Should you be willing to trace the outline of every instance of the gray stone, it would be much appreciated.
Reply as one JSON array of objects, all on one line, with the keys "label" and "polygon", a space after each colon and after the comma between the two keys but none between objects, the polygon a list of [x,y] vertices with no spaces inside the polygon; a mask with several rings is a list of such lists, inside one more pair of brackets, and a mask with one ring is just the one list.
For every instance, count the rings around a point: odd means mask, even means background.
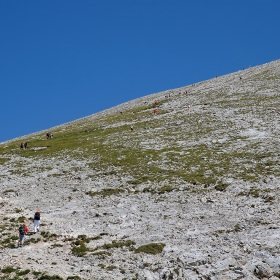
[{"label": "gray stone", "polygon": [[272,275],[272,271],[268,265],[264,264],[260,264],[256,265],[256,266],[254,270],[255,275],[263,279],[264,278],[270,278]]}]

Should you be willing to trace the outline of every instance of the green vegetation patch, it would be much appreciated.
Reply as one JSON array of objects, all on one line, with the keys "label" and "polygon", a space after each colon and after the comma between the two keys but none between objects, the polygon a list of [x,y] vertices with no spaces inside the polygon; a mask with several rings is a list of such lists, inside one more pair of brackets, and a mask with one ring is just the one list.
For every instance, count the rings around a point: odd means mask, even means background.
[{"label": "green vegetation patch", "polygon": [[250,196],[256,198],[261,198],[263,199],[265,203],[271,203],[275,198],[275,197],[269,194],[271,190],[269,189],[260,189],[251,187],[248,191],[243,191],[238,193],[238,196],[245,196],[249,197]]},{"label": "green vegetation patch", "polygon": [[260,190],[259,189],[251,188],[250,189],[247,195],[247,196],[251,196],[255,198],[258,198],[260,195]]},{"label": "green vegetation patch", "polygon": [[91,250],[86,246],[84,242],[80,241],[76,241],[72,248],[72,254],[76,255],[74,256],[82,257],[87,254],[88,250],[89,251]]},{"label": "green vegetation patch", "polygon": [[22,276],[30,273],[30,269],[25,269],[27,270],[21,270],[16,273],[18,276]]},{"label": "green vegetation patch", "polygon": [[175,190],[177,190],[179,189],[171,186],[164,186],[162,187],[157,189],[157,191],[160,195],[161,194],[168,192],[171,192]]},{"label": "green vegetation patch", "polygon": [[48,241],[57,239],[59,236],[57,234],[44,231],[43,232],[42,230],[41,235],[44,239],[44,242],[47,242]]},{"label": "green vegetation patch", "polygon": [[111,265],[109,266],[108,266],[105,268],[109,271],[111,271],[118,268],[117,266]]},{"label": "green vegetation patch", "polygon": [[86,243],[88,243],[92,240],[96,240],[96,237],[91,237],[93,238],[88,237],[85,235],[79,235],[76,239],[72,238],[67,240],[72,241],[71,245],[72,247],[72,249],[71,250],[73,255],[80,257],[86,256],[85,255],[89,252],[93,250],[86,246]]},{"label": "green vegetation patch", "polygon": [[0,165],[5,163],[9,161],[10,159],[11,158],[6,158],[0,157]]},{"label": "green vegetation patch", "polygon": [[107,251],[98,251],[93,253],[92,254],[92,255],[99,256],[109,255],[110,257],[111,253]]},{"label": "green vegetation patch", "polygon": [[139,253],[154,254],[152,255],[158,254],[162,252],[165,245],[164,243],[151,243],[149,244],[143,245],[134,250],[136,254],[137,253]]},{"label": "green vegetation patch", "polygon": [[[1,146],[0,155],[0,164],[18,156],[18,161],[13,163],[10,173],[26,176],[31,173],[24,163],[24,158],[40,159],[53,157],[62,158],[66,155],[75,160],[83,160],[89,172],[88,177],[93,178],[107,175],[111,178],[129,177],[130,181],[125,182],[133,188],[146,183],[166,183],[173,187],[164,187],[157,189],[145,189],[144,191],[164,193],[175,190],[179,180],[193,185],[193,190],[198,190],[197,186],[206,185],[213,185],[221,178],[229,177],[246,181],[257,182],[267,175],[280,176],[279,165],[279,160],[272,151],[273,147],[268,150],[263,149],[260,142],[248,143],[249,137],[236,136],[235,126],[232,120],[225,118],[222,123],[219,119],[211,114],[205,114],[200,125],[193,125],[201,117],[200,113],[180,114],[180,119],[166,115],[161,105],[171,101],[167,100],[159,100],[158,113],[162,115],[160,119],[153,116],[154,101],[146,104],[140,103],[132,108],[119,113],[108,114],[78,121],[52,130],[55,138],[47,140],[44,134],[32,137],[32,139],[22,138],[22,142],[28,141],[28,149],[20,150],[18,140],[10,142],[8,146]],[[236,100],[241,114],[245,114],[249,104],[267,104],[277,108],[278,96],[261,96],[246,92],[235,92],[234,96],[228,94],[225,89],[218,92],[219,98],[215,98],[211,105],[223,109],[227,106],[234,108]],[[126,190],[122,188],[110,188],[97,191],[89,191],[86,195],[107,197],[113,195],[119,195]],[[225,125],[220,128],[228,131],[226,139],[223,143],[213,142],[204,139],[220,138],[219,133],[216,129],[221,124]],[[64,171],[60,174],[53,174],[48,176],[68,176],[75,172],[75,167],[69,171]],[[226,185],[219,185],[214,188],[219,191],[226,191]],[[38,167],[42,171],[50,171],[50,166]],[[238,145],[238,141],[244,144],[249,143],[249,148]],[[130,124],[134,124],[134,131],[130,130]],[[68,196],[69,202],[74,198]],[[171,99],[180,98],[179,95]],[[269,74],[270,79],[273,74]]]},{"label": "green vegetation patch", "polygon": [[24,244],[27,245],[31,244],[32,243],[37,243],[41,241],[41,238],[35,238],[37,239],[33,238],[32,238],[25,240]]},{"label": "green vegetation patch", "polygon": [[80,280],[82,279],[78,276],[69,276],[68,275],[67,280]]},{"label": "green vegetation patch", "polygon": [[105,244],[101,247],[104,249],[119,248],[126,247],[131,247],[136,244],[135,242],[130,240],[122,241],[113,240],[112,243],[106,244]]},{"label": "green vegetation patch", "polygon": [[226,183],[219,182],[215,187],[215,189],[222,192],[226,190],[226,189],[229,185],[230,184]]},{"label": "green vegetation patch", "polygon": [[16,271],[18,269],[11,267],[13,266],[8,266],[2,269],[1,270],[2,273],[9,274]]},{"label": "green vegetation patch", "polygon": [[41,276],[37,279],[40,280],[63,280],[63,278],[57,275],[50,276],[50,275],[45,274]]}]

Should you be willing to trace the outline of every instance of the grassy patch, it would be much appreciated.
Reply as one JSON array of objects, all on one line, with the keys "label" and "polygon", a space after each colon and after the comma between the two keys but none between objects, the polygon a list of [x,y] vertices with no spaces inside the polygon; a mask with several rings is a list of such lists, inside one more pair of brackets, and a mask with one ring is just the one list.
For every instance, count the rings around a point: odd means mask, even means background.
[{"label": "grassy patch", "polygon": [[9,161],[10,159],[11,158],[6,158],[0,157],[0,165],[1,165]]},{"label": "grassy patch", "polygon": [[160,195],[161,194],[168,192],[171,192],[175,190],[179,190],[177,188],[170,186],[164,186],[162,187],[157,189],[157,191]]},{"label": "grassy patch", "polygon": [[73,255],[74,254],[75,256],[82,257],[86,255],[89,250],[90,252],[90,249],[86,246],[84,242],[80,241],[81,242],[75,242],[75,245],[73,245],[72,250],[71,249]]},{"label": "grassy patch", "polygon": [[52,276],[45,274],[41,276],[37,279],[40,280],[63,280],[63,278],[57,275],[52,275]]},{"label": "grassy patch", "polygon": [[230,185],[226,183],[219,182],[215,187],[215,189],[222,192],[226,190],[226,188]]},{"label": "grassy patch", "polygon": [[72,241],[71,245],[72,247],[71,252],[72,250],[72,254],[77,255],[75,256],[82,257],[84,256],[89,252],[93,250],[86,246],[86,243],[88,243],[92,240],[96,240],[96,237],[91,237],[93,238],[88,237],[85,235],[80,235],[75,239],[73,238],[68,241]]},{"label": "grassy patch", "polygon": [[32,244],[30,243],[35,243],[33,244],[38,243],[41,241],[41,238],[35,238],[37,239],[33,238],[31,238],[26,240],[25,240],[24,244],[27,245]]},{"label": "grassy patch", "polygon": [[11,266],[8,266],[2,269],[1,270],[2,273],[9,274],[16,271],[18,269],[16,269]]},{"label": "grassy patch", "polygon": [[119,241],[113,240],[112,243],[105,244],[101,246],[104,249],[118,248],[127,247],[133,247],[133,245],[137,244],[133,241],[129,240],[123,241]]},{"label": "grassy patch", "polygon": [[110,257],[111,253],[107,251],[95,251],[97,252],[93,252],[92,255],[99,256],[109,255]]},{"label": "grassy patch", "polygon": [[[118,112],[98,115],[93,118],[80,120],[52,130],[55,138],[47,140],[44,134],[33,136],[31,140],[27,136],[19,141],[27,142],[30,149],[20,150],[18,140],[1,146],[0,155],[0,163],[4,163],[12,158],[19,158],[10,168],[11,173],[26,176],[32,174],[23,158],[41,159],[53,157],[60,158],[70,157],[75,160],[83,161],[88,171],[87,178],[95,178],[105,176],[113,179],[123,177],[130,178],[124,183],[136,189],[140,184],[151,183],[167,184],[171,187],[164,186],[158,189],[150,187],[148,191],[162,193],[176,190],[179,180],[193,185],[193,190],[202,185],[213,185],[222,178],[229,177],[246,181],[256,182],[264,176],[269,174],[280,175],[278,168],[279,160],[268,150],[263,149],[259,142],[250,143],[249,148],[246,144],[250,137],[244,136],[237,136],[234,122],[226,117],[222,122],[216,115],[204,113],[203,117],[197,112],[191,111],[190,115],[178,111],[178,119],[175,115],[171,117],[164,109],[164,103],[169,103],[169,99],[159,100],[158,114],[160,118],[153,116],[154,102],[144,103],[140,102],[129,109]],[[218,92],[210,91],[217,96],[211,102],[211,107],[222,109],[229,108],[234,109],[236,100],[236,108],[240,110],[240,114],[247,114],[249,105],[273,103],[273,107],[277,108],[278,96],[264,96],[255,94],[241,90],[230,95],[223,89]],[[112,195],[119,195],[126,190],[121,187],[115,189],[109,188],[92,192],[87,192],[88,195],[106,197]],[[58,174],[49,174],[49,176],[69,176],[76,172],[77,167],[72,166],[70,172],[64,171]],[[226,139],[222,142],[216,141],[212,143],[212,139],[218,139],[223,137],[216,128],[220,126]],[[36,169],[44,172],[51,172],[52,167],[47,166]],[[216,191],[226,191],[226,185],[216,185]],[[180,100],[184,95],[173,95],[172,100]],[[130,125],[134,125],[134,131],[130,132]],[[68,201],[73,200],[73,196],[68,195]],[[206,100],[202,102],[206,105],[210,102]],[[270,78],[275,76],[269,74]],[[198,123],[202,117],[203,121]]]},{"label": "grassy patch", "polygon": [[47,242],[51,240],[54,240],[58,238],[58,235],[57,234],[44,231],[42,231],[41,234],[41,236],[45,239],[42,241]]},{"label": "grassy patch", "polygon": [[162,252],[165,245],[164,243],[151,243],[149,244],[143,245],[134,250],[136,254],[137,253],[139,253],[154,254],[152,255],[158,254]]},{"label": "grassy patch", "polygon": [[247,196],[251,196],[255,198],[258,198],[260,195],[260,190],[259,189],[251,188],[250,189],[247,195]]},{"label": "grassy patch", "polygon": [[118,268],[117,266],[111,265],[109,266],[108,266],[105,268],[109,271],[111,271]]},{"label": "grassy patch", "polygon": [[30,269],[25,269],[27,270],[23,270],[17,271],[16,275],[17,274],[18,276],[22,276],[30,273]]}]

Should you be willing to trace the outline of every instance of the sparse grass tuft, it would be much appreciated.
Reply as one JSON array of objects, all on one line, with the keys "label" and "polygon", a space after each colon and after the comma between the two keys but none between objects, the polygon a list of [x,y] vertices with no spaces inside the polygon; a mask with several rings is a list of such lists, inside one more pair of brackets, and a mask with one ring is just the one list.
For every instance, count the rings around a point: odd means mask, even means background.
[{"label": "sparse grass tuft", "polygon": [[16,191],[12,189],[9,189],[5,190],[1,193],[5,194],[13,192],[14,192]]},{"label": "sparse grass tuft", "polygon": [[73,242],[71,244],[72,246],[72,254],[77,255],[75,256],[81,257],[85,256],[91,249],[87,247],[85,243],[89,243],[91,240],[95,240],[97,238],[95,237],[91,237],[93,238],[88,237],[85,235],[80,235],[75,239],[70,239],[68,240]]},{"label": "sparse grass tuft", "polygon": [[111,265],[109,266],[108,266],[105,268],[109,271],[113,271],[111,270],[117,269],[117,266]]},{"label": "sparse grass tuft", "polygon": [[151,243],[149,244],[143,245],[135,249],[135,253],[140,253],[153,254],[153,255],[158,254],[162,252],[165,245],[164,243]]},{"label": "sparse grass tuft", "polygon": [[26,270],[19,271],[16,273],[18,276],[22,276],[27,274],[30,273],[30,269],[26,269]]},{"label": "sparse grass tuft", "polygon": [[131,247],[136,244],[134,241],[129,240],[123,241],[119,241],[113,240],[111,244],[105,244],[101,247],[104,249],[118,248],[125,247]]},{"label": "sparse grass tuft", "polygon": [[41,235],[44,239],[44,242],[51,241],[49,240],[54,240],[58,238],[58,235],[57,234],[44,231],[43,232],[42,230]]},{"label": "sparse grass tuft", "polygon": [[92,253],[92,255],[99,256],[107,255],[111,255],[111,253],[107,251],[99,251]]},{"label": "sparse grass tuft", "polygon": [[63,280],[63,278],[57,275],[50,276],[50,275],[45,274],[41,276],[37,279],[40,280]]},{"label": "sparse grass tuft", "polygon": [[11,266],[8,266],[2,269],[1,270],[2,273],[9,274],[16,271],[18,269],[16,269]]},{"label": "sparse grass tuft", "polygon": [[89,249],[85,244],[84,242],[75,242],[75,245],[73,245],[72,250],[72,254],[73,254],[78,257],[82,257],[86,255],[89,250]]},{"label": "sparse grass tuft", "polygon": [[107,188],[109,189],[104,189],[98,192],[95,192],[89,191],[85,193],[90,196],[94,196],[99,195],[103,197],[114,195],[119,195],[117,194],[122,193],[125,191],[122,189],[115,189]]},{"label": "sparse grass tuft", "polygon": [[215,187],[216,190],[221,191],[221,192],[226,190],[226,188],[230,185],[226,183],[219,182]]},{"label": "sparse grass tuft", "polygon": [[179,190],[177,188],[170,186],[164,186],[162,187],[157,189],[157,192],[160,194],[162,194],[166,192],[170,192],[175,190]]}]

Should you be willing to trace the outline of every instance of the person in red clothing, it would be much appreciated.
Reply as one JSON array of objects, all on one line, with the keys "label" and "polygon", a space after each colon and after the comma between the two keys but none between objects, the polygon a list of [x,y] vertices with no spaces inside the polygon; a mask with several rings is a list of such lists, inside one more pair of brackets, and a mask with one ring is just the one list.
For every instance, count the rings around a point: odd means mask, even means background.
[{"label": "person in red clothing", "polygon": [[23,244],[25,240],[25,236],[29,231],[28,227],[27,227],[26,223],[22,223],[24,224],[20,225],[19,230],[19,234],[18,247],[21,247]]},{"label": "person in red clothing", "polygon": [[29,231],[29,228],[27,226],[25,222],[24,224],[24,230],[26,235]]}]

